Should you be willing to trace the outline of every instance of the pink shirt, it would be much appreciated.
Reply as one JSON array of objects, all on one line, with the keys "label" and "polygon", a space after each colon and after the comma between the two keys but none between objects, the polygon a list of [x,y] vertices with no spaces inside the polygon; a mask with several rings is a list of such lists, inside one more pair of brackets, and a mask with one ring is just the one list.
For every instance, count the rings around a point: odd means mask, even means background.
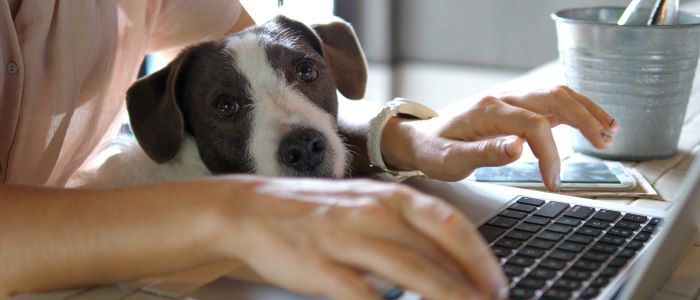
[{"label": "pink shirt", "polygon": [[147,0],[101,1],[85,0],[0,0],[0,183],[62,186],[70,176],[87,158],[106,134],[116,127],[114,121],[123,109],[125,91],[136,78],[137,72],[145,53],[193,43],[222,36],[233,26],[241,11],[241,5],[236,0]]}]

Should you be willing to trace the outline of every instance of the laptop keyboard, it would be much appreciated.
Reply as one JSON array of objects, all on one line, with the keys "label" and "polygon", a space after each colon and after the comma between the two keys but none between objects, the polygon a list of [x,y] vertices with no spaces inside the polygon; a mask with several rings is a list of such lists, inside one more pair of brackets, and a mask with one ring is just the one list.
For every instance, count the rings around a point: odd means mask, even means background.
[{"label": "laptop keyboard", "polygon": [[488,242],[495,255],[499,258],[511,285],[510,298],[517,299],[541,298],[546,299],[588,299],[596,297],[618,272],[626,266],[651,237],[661,219],[628,213],[526,197],[521,197],[478,229]]}]

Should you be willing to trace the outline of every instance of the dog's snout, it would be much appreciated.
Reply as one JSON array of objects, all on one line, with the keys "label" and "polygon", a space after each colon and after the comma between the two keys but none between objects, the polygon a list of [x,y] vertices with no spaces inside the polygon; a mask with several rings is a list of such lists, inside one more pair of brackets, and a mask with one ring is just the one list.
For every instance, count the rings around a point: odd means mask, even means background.
[{"label": "dog's snout", "polygon": [[282,140],[279,152],[280,158],[283,164],[297,171],[304,172],[312,171],[322,163],[324,158],[326,147],[326,143],[324,138],[321,133],[313,129],[303,128],[305,129],[294,129]]}]

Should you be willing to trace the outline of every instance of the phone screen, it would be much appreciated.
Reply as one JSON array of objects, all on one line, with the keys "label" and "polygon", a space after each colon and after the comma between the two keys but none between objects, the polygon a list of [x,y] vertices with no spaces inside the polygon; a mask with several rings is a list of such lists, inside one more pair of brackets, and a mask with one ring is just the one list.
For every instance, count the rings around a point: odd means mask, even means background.
[{"label": "phone screen", "polygon": [[[486,167],[477,169],[474,174],[477,181],[484,182],[512,182],[535,183],[542,183],[542,178],[537,163],[534,162],[530,163],[514,163],[509,165],[498,167]],[[621,183],[615,174],[614,175],[605,163],[591,162],[580,162],[578,163],[564,163],[562,167],[564,171],[562,177],[562,183],[605,183],[616,184]]]}]

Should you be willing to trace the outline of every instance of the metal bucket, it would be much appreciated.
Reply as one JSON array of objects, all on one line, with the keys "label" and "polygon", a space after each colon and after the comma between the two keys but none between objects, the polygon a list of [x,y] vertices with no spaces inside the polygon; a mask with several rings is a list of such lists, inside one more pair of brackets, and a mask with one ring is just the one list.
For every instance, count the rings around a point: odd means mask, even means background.
[{"label": "metal bucket", "polygon": [[615,24],[625,8],[582,8],[559,11],[551,16],[556,22],[560,60],[564,67],[567,85],[592,99],[612,115],[620,125],[620,129],[615,136],[613,145],[606,149],[596,149],[576,130],[572,136],[573,150],[607,159],[624,160],[640,160],[662,158],[674,155],[677,151],[677,146],[691,90],[700,50],[700,16],[680,12],[678,25],[643,26],[619,26]]}]

